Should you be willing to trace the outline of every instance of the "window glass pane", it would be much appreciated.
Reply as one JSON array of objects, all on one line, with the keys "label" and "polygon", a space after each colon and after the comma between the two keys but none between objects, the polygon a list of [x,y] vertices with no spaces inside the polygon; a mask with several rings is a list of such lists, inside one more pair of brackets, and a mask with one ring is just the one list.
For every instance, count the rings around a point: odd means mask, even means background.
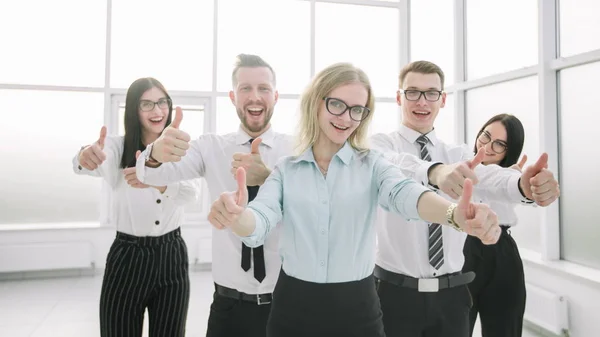
[{"label": "window glass pane", "polygon": [[17,1],[0,1],[0,11],[3,15],[0,21],[0,44],[4,49],[0,54],[0,83],[36,84],[74,86],[92,86],[99,87],[104,85],[106,18],[107,6],[105,0],[96,1],[61,0],[53,1],[21,0]]},{"label": "window glass pane", "polygon": [[440,109],[434,125],[437,137],[443,141],[448,144],[457,144],[456,129],[456,121],[454,105],[454,98],[452,94],[448,94],[446,100],[445,107]]},{"label": "window glass pane", "polygon": [[[539,138],[539,115],[538,82],[537,76],[526,78],[470,90],[466,94],[467,127],[466,125],[467,143],[470,149],[474,146],[477,133],[483,124],[493,116],[502,113],[508,113],[516,116],[522,123],[525,130],[525,141],[522,154],[527,154],[528,158],[527,166],[533,164],[539,157],[541,153]],[[517,226],[511,231],[517,242],[522,247],[540,252],[540,230],[543,209],[539,207],[525,206],[517,205],[517,212],[519,220]]]},{"label": "window glass pane", "polygon": [[496,1],[466,0],[467,72],[467,79],[475,79],[537,64],[538,42],[538,19],[537,0],[518,0]]},{"label": "window glass pane", "polygon": [[395,97],[398,86],[399,64],[399,10],[395,8],[376,7],[328,3],[316,3],[316,42],[315,59],[317,72],[334,63],[341,62],[350,62],[364,70],[370,78],[376,97]]},{"label": "window glass pane", "polygon": [[600,177],[594,173],[600,165],[600,158],[597,150],[598,134],[594,127],[600,123],[598,111],[600,104],[600,97],[597,92],[597,80],[600,76],[600,62],[589,64],[562,70],[560,74],[560,121],[559,125],[560,139],[560,174],[561,193],[560,202],[561,216],[562,254],[564,259],[595,268],[600,268],[600,246],[597,241],[600,236],[600,230],[596,221],[598,200],[598,188],[600,184]]},{"label": "window glass pane", "polygon": [[232,85],[231,80],[233,67],[236,55],[243,53],[259,55],[272,66],[276,74],[277,88],[280,93],[300,93],[310,79],[310,5],[309,1],[269,0],[252,1],[242,0],[220,0],[218,11],[218,47],[217,78],[219,91],[230,91]]},{"label": "window glass pane", "polygon": [[369,128],[369,135],[380,133],[385,133],[385,134],[397,131],[400,124],[401,114],[400,108],[396,102],[376,102],[374,114]]},{"label": "window glass pane", "polygon": [[433,62],[440,66],[444,72],[445,76],[445,87],[454,84],[454,1],[442,0],[420,0],[410,2],[411,46],[411,61],[424,60]]},{"label": "window glass pane", "polygon": [[596,0],[562,0],[559,5],[560,25],[560,56],[565,57],[593,50],[600,49],[600,40],[596,38],[590,38],[600,35],[600,3]]},{"label": "window glass pane", "polygon": [[3,110],[12,112],[4,114],[4,119],[0,126],[0,144],[9,144],[0,149],[4,165],[0,165],[0,184],[3,192],[0,196],[0,224],[36,223],[99,222],[99,204],[101,180],[93,177],[76,175],[72,168],[72,159],[78,152],[81,146],[89,144],[98,139],[103,122],[103,94],[92,93],[6,90],[0,90],[0,100],[3,104]]},{"label": "window glass pane", "polygon": [[[276,104],[271,120],[271,124],[275,132],[295,135],[298,128],[299,114],[299,99],[282,99],[280,98]],[[217,97],[217,129],[216,134],[223,134],[235,132],[239,129],[240,122],[236,110],[229,97]]]},{"label": "window glass pane", "polygon": [[199,1],[173,0],[168,2],[155,0],[112,1],[111,87],[127,88],[135,80],[141,77],[154,77],[159,79],[168,90],[212,90],[213,1]]}]

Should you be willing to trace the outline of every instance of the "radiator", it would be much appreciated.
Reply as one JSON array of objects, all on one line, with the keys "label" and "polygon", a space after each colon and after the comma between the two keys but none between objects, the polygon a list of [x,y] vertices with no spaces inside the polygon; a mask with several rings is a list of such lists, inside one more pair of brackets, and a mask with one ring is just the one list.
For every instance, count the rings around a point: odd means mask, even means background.
[{"label": "radiator", "polygon": [[9,245],[0,245],[0,272],[12,272],[35,271],[78,268],[91,268],[93,261],[93,245],[89,242],[58,242],[54,243],[33,243]]},{"label": "radiator", "polygon": [[524,319],[527,321],[556,335],[562,335],[568,331],[568,319],[567,302],[565,297],[559,294],[554,293],[534,285],[526,283],[527,299],[525,314]]}]

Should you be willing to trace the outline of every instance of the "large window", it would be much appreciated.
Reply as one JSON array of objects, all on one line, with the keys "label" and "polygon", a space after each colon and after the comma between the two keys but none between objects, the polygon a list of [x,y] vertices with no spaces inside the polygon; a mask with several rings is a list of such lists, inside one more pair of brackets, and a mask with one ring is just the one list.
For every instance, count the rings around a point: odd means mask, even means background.
[{"label": "large window", "polygon": [[434,125],[436,133],[436,136],[448,144],[454,144],[458,141],[457,137],[456,122],[456,118],[454,104],[454,95],[448,93],[446,101],[445,107],[440,109]]},{"label": "large window", "polygon": [[219,91],[231,91],[231,77],[235,56],[241,53],[247,53],[260,55],[273,67],[277,77],[277,88],[280,93],[300,93],[310,79],[310,3],[306,1],[264,1],[219,0],[218,39],[217,78]]},{"label": "large window", "polygon": [[561,208],[562,254],[564,259],[593,267],[600,268],[600,246],[598,242],[599,234],[597,217],[598,191],[600,180],[596,170],[600,165],[600,158],[597,151],[598,137],[595,127],[600,121],[598,110],[600,103],[600,97],[597,92],[597,80],[600,75],[600,62],[566,69],[560,71],[560,136]]},{"label": "large window", "polygon": [[600,39],[594,38],[600,34],[600,22],[599,18],[600,10],[600,3],[596,0],[562,0],[560,3],[560,19],[559,23],[560,31],[560,56],[565,57],[593,50],[600,49]]},{"label": "large window", "polygon": [[467,0],[466,5],[466,45],[467,77],[470,80],[538,64],[538,37],[537,0],[516,0],[494,1]]},{"label": "large window", "polygon": [[454,48],[454,1],[442,0],[419,0],[410,2],[411,18],[410,23],[411,35],[410,39],[411,45],[410,51],[411,57],[411,61],[424,60],[430,61],[435,63],[442,68],[445,74],[445,87],[453,84],[455,80],[454,71]]},{"label": "large window", "polygon": [[93,93],[10,90],[0,90],[0,98],[5,112],[0,127],[0,143],[3,163],[0,167],[0,184],[2,191],[0,198],[0,224],[86,222],[95,222],[99,220],[101,180],[93,177],[76,175],[73,171],[71,163],[81,146],[90,144],[97,140],[103,123],[103,94]]},{"label": "large window", "polygon": [[397,8],[374,7],[329,3],[316,3],[315,54],[316,73],[334,63],[341,62],[350,62],[364,70],[369,77],[376,97],[395,97],[398,86],[399,60],[399,13]]},{"label": "large window", "polygon": [[[136,79],[142,77],[154,77],[163,83],[168,90],[212,90],[212,59],[213,1],[200,1],[172,0],[168,2],[156,0],[129,0],[125,1],[112,1],[111,87],[126,88]],[[87,2],[82,2],[81,6],[87,6]]]},{"label": "large window", "polygon": [[380,133],[390,133],[398,130],[400,124],[401,116],[400,108],[396,102],[375,102],[375,109],[371,124],[369,130],[369,135]]},{"label": "large window", "polygon": [[48,1],[20,0],[18,1],[0,1],[0,10],[2,17],[0,24],[0,44],[2,48],[0,55],[0,83],[76,86],[88,86],[99,87],[104,85],[106,20],[106,0],[93,1],[65,0]]},{"label": "large window", "polygon": [[[478,132],[482,125],[494,115],[505,113],[515,115],[523,124],[525,131],[525,142],[522,154],[527,154],[529,159],[527,164],[533,164],[540,157],[539,126],[538,80],[536,76],[478,88],[468,91],[466,95],[466,127],[467,143],[469,147],[473,147]],[[520,246],[540,252],[540,237],[541,215],[542,209],[538,207],[518,205],[517,210],[519,221],[517,226],[513,229],[513,233]]]}]

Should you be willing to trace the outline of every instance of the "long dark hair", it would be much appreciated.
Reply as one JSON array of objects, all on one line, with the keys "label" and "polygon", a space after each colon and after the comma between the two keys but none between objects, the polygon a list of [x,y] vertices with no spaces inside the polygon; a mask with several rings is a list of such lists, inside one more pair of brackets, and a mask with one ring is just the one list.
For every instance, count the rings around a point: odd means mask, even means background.
[{"label": "long dark hair", "polygon": [[506,154],[502,161],[497,165],[507,168],[517,163],[521,154],[523,147],[525,134],[523,126],[520,120],[515,116],[508,114],[498,114],[487,121],[478,132],[477,135],[474,147],[474,153],[477,153],[477,140],[487,126],[495,122],[500,121],[505,127],[507,135],[507,142],[506,140],[507,147]]},{"label": "long dark hair", "polygon": [[[139,116],[139,105],[141,96],[148,90],[155,87],[161,90],[171,102],[171,98],[162,84],[157,80],[150,77],[138,79],[131,84],[127,91],[124,118],[124,127],[125,131],[124,140],[124,149],[120,165],[121,168],[134,167],[136,162],[135,154],[137,150],[144,151],[146,146],[142,142],[142,128]],[[170,125],[172,117],[172,103],[169,107],[169,113],[167,119],[166,126]]]}]

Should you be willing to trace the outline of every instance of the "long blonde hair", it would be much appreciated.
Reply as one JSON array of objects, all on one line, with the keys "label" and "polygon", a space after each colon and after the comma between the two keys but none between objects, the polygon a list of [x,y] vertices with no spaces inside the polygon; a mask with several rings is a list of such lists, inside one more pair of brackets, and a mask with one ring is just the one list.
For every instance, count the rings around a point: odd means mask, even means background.
[{"label": "long blonde hair", "polygon": [[349,63],[336,63],[320,71],[313,79],[302,95],[300,106],[300,124],[299,137],[296,151],[298,155],[310,148],[318,139],[320,132],[318,117],[318,112],[322,104],[324,104],[324,97],[328,96],[332,91],[341,86],[353,83],[359,83],[363,85],[368,93],[368,98],[366,106],[371,111],[367,117],[361,122],[348,139],[349,144],[355,149],[360,152],[368,150],[367,143],[368,127],[373,117],[375,100],[370,82],[365,72],[361,69]]}]

